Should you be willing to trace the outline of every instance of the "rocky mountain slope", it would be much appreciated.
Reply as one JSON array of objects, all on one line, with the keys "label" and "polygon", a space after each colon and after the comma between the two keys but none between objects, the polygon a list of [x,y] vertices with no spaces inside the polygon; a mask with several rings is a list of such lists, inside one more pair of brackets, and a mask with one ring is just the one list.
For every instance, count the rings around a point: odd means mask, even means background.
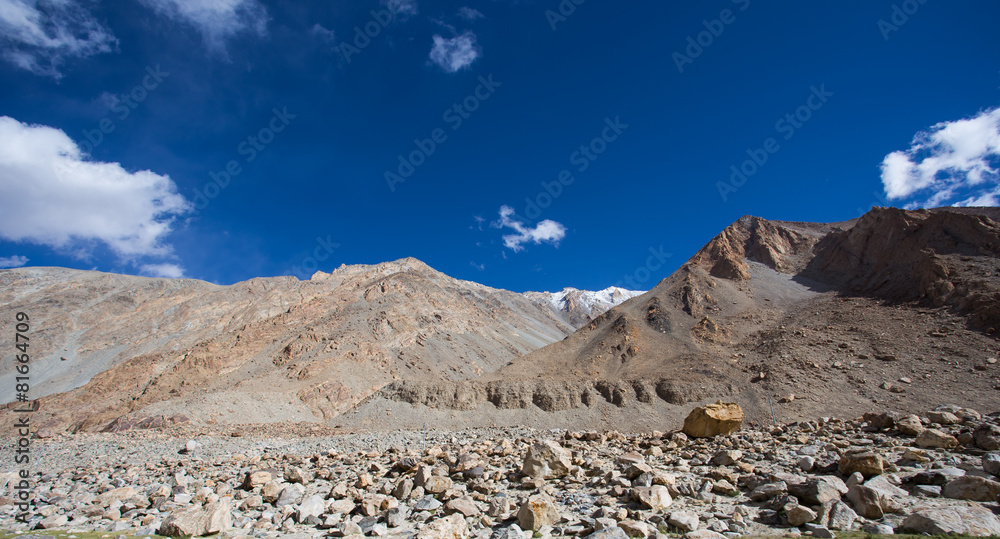
[{"label": "rocky mountain slope", "polygon": [[540,303],[548,303],[575,327],[581,327],[603,313],[627,300],[642,294],[642,291],[634,291],[612,286],[600,291],[589,291],[568,287],[559,292],[527,292],[523,294],[533,301]]},{"label": "rocky mountain slope", "polygon": [[566,339],[514,360],[496,372],[466,382],[394,382],[348,416],[346,423],[357,428],[400,428],[418,416],[438,424],[528,425],[579,428],[599,426],[644,430],[681,418],[690,403],[728,398],[740,403],[753,423],[832,415],[854,417],[890,402],[896,410],[926,410],[945,400],[964,406],[1000,408],[999,337],[1000,323],[1000,212],[995,208],[908,211],[878,207],[859,219],[836,224],[794,223],[745,216],[725,229],[673,274],[650,291],[603,314]]},{"label": "rocky mountain slope", "polygon": [[[192,280],[155,279],[53,268],[24,268],[0,272],[0,302],[7,312],[25,311],[31,318],[31,398],[42,398],[35,424],[57,429],[103,429],[117,419],[116,428],[189,419],[202,422],[328,421],[394,380],[457,380],[481,377],[523,354],[565,337],[575,328],[547,303],[536,303],[520,294],[453,279],[412,258],[375,265],[344,266],[330,273],[317,272],[308,282],[289,277],[261,278],[225,287]],[[5,362],[0,382],[13,387],[13,366]]]}]

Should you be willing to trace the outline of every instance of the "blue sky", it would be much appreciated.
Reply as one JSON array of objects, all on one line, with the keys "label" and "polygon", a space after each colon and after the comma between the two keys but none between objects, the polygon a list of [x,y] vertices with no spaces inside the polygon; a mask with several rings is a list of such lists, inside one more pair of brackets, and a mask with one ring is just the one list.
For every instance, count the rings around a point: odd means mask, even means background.
[{"label": "blue sky", "polygon": [[784,220],[835,221],[851,219],[874,205],[997,204],[1000,143],[1000,4],[990,1],[763,2],[756,0],[615,3],[596,0],[446,1],[416,0],[286,3],[257,0],[133,0],[112,2],[0,0],[0,266],[60,266],[135,274],[191,277],[226,284],[258,276],[293,275],[413,256],[452,276],[519,291],[620,286],[651,289],[726,225],[746,214]]}]

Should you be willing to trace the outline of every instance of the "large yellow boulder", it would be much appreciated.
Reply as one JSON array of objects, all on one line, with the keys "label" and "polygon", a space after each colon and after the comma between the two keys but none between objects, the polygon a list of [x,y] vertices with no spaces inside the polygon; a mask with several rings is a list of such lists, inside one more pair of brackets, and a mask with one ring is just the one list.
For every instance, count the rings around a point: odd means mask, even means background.
[{"label": "large yellow boulder", "polygon": [[690,437],[701,438],[729,434],[737,430],[741,427],[744,415],[740,406],[735,403],[725,403],[718,401],[717,403],[695,408],[686,418],[683,427],[683,432]]}]

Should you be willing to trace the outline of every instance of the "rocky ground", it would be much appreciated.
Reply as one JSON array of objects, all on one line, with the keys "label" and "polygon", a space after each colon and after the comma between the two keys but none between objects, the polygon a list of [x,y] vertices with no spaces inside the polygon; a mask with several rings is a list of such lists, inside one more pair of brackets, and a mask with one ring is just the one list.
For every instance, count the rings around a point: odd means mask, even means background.
[{"label": "rocky ground", "polygon": [[999,534],[1000,450],[1000,414],[985,416],[971,409],[943,405],[918,417],[884,413],[853,420],[825,418],[765,428],[731,430],[739,425],[737,409],[725,418],[709,409],[700,421],[688,421],[682,430],[629,435],[612,432],[541,431],[516,428],[285,437],[254,435],[177,437],[168,432],[134,431],[121,434],[62,434],[33,440],[32,517],[27,525],[15,521],[14,473],[1,476],[5,496],[0,497],[0,530],[56,529],[143,535],[201,535],[220,532],[229,537],[318,536],[521,539],[566,536],[618,539],[682,534],[699,539],[741,535],[801,534],[829,538],[834,531]]}]

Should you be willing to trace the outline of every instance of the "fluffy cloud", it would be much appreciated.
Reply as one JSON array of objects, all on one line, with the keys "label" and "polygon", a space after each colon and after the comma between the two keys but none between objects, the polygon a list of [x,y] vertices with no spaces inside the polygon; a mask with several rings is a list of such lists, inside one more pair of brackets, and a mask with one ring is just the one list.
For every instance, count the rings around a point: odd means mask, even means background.
[{"label": "fluffy cloud", "polygon": [[120,258],[133,263],[141,257],[171,257],[172,248],[163,241],[171,231],[174,218],[193,209],[193,205],[177,192],[175,183],[168,177],[148,171],[127,172],[120,164],[88,161],[75,143],[61,130],[50,127],[24,124],[10,117],[0,116],[0,187],[0,200],[4,201],[0,214],[0,238],[12,241],[42,244],[86,259],[94,245],[104,244]]},{"label": "fluffy cloud", "polygon": [[994,108],[967,119],[939,123],[915,136],[909,149],[890,153],[884,159],[881,166],[881,177],[887,198],[893,200],[908,200],[906,208],[951,205],[967,206],[976,205],[996,206],[1000,197],[1000,108]]},{"label": "fluffy cloud", "polygon": [[394,15],[407,17],[418,14],[418,9],[416,0],[382,0],[382,4]]},{"label": "fluffy cloud", "polygon": [[434,43],[429,56],[431,61],[449,73],[454,73],[462,69],[468,68],[480,55],[480,50],[476,42],[476,36],[472,31],[467,31],[462,34],[450,39],[446,39],[439,35],[432,36]]},{"label": "fluffy cloud", "polygon": [[160,264],[145,264],[140,267],[140,271],[143,275],[153,277],[180,278],[184,276],[184,269],[178,265],[169,263],[162,263]]},{"label": "fluffy cloud", "polygon": [[473,8],[463,6],[459,8],[458,12],[458,16],[468,21],[473,21],[485,17],[482,13],[477,10]]},{"label": "fluffy cloud", "polygon": [[24,266],[28,262],[28,258],[24,256],[14,255],[13,256],[0,258],[0,268],[15,268]]},{"label": "fluffy cloud", "polygon": [[538,244],[545,242],[558,246],[558,243],[567,235],[565,226],[557,222],[547,219],[540,222],[534,227],[528,227],[514,217],[514,209],[504,204],[499,211],[500,219],[491,225],[495,228],[512,228],[516,233],[502,236],[505,247],[517,252],[524,249],[523,244],[528,243]]},{"label": "fluffy cloud", "polygon": [[199,30],[210,48],[223,50],[227,39],[242,31],[250,31],[262,36],[266,33],[267,13],[263,5],[257,0],[139,0],[161,14],[173,19],[190,24]]},{"label": "fluffy cloud", "polygon": [[73,0],[0,0],[0,51],[6,60],[21,68],[39,75],[60,78],[60,67],[68,58],[81,58],[110,51],[118,43],[112,32],[100,23],[85,9]]}]

